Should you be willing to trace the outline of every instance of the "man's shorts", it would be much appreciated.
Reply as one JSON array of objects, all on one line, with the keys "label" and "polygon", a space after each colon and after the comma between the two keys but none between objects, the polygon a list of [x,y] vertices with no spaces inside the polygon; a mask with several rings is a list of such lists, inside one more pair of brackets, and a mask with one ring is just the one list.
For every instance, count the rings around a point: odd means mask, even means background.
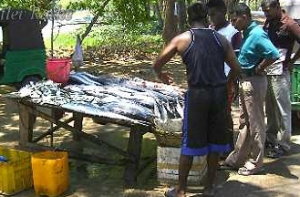
[{"label": "man's shorts", "polygon": [[223,86],[214,87],[196,88],[189,88],[185,96],[185,106],[184,110],[183,131],[183,136],[181,154],[185,155],[196,156],[200,156],[205,155],[211,152],[215,152],[222,153],[230,151],[230,145],[228,144],[227,123],[227,89],[225,85]]}]

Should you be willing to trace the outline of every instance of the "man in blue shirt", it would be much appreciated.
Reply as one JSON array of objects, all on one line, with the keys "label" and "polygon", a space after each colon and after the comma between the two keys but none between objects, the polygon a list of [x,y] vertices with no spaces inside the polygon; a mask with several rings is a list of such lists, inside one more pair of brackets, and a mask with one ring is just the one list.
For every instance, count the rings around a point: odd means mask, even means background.
[{"label": "man in blue shirt", "polygon": [[256,22],[252,21],[250,10],[246,4],[240,3],[235,8],[232,20],[232,22],[236,29],[243,32],[243,41],[238,59],[242,69],[242,76],[240,82],[240,94],[241,104],[240,110],[241,114],[240,121],[240,132],[235,146],[235,150],[228,156],[223,164],[235,168],[239,168],[238,173],[242,175],[249,175],[257,173],[263,165],[264,146],[266,135],[266,131],[264,119],[264,112],[263,108],[267,87],[267,81],[264,70],[279,58],[279,52],[269,39],[267,34]]}]

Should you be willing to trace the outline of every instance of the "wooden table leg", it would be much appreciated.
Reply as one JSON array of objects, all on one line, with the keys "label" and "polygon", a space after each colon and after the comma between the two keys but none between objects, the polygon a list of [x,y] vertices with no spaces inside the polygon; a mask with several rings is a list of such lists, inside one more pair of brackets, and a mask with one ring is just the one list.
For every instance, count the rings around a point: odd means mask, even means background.
[{"label": "wooden table leg", "polygon": [[[75,113],[74,111],[73,115],[74,121],[74,128],[78,130],[78,131],[82,131],[82,127],[83,115],[80,113]],[[78,134],[73,132],[73,137],[74,141],[79,141],[80,139],[80,135],[76,135]]]},{"label": "wooden table leg", "polygon": [[32,141],[33,131],[33,127],[35,122],[36,116],[30,112],[33,111],[27,106],[20,103],[18,104],[19,112],[19,132],[20,134],[19,145],[22,147],[26,146],[26,144]]},{"label": "wooden table leg", "polygon": [[128,155],[129,153],[130,160],[126,165],[124,175],[125,187],[130,188],[134,188],[132,187],[136,186],[137,181],[138,171],[141,154],[143,135],[143,134],[145,134],[136,127],[132,127],[130,133],[127,149]]}]

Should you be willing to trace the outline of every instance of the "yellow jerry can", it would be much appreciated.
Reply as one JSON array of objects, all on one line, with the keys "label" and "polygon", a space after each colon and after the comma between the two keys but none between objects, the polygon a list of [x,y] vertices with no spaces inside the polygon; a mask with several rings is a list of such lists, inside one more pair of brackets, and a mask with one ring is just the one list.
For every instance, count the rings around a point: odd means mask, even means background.
[{"label": "yellow jerry can", "polygon": [[33,177],[34,187],[36,194],[41,195],[46,195],[52,197],[58,196],[65,192],[68,188],[69,184],[69,175],[68,156],[67,152],[45,151],[47,152],[43,152],[37,153],[32,155],[32,165]]}]

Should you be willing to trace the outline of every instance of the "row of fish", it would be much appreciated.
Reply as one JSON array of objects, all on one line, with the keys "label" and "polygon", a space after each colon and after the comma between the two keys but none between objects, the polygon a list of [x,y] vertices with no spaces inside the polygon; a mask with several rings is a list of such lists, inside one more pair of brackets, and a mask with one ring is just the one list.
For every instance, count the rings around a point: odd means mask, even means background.
[{"label": "row of fish", "polygon": [[27,85],[18,92],[12,93],[8,96],[23,98],[25,97],[31,99],[32,103],[45,104],[58,106],[67,109],[105,118],[114,119],[134,124],[138,123],[154,125],[157,122],[165,122],[169,119],[175,119],[182,118],[183,114],[183,94],[181,90],[175,87],[147,81],[137,78],[130,79],[128,78],[121,78],[105,75],[95,76],[85,72],[79,72],[70,74],[70,84],[64,87],[51,81],[44,81],[34,84]]}]

